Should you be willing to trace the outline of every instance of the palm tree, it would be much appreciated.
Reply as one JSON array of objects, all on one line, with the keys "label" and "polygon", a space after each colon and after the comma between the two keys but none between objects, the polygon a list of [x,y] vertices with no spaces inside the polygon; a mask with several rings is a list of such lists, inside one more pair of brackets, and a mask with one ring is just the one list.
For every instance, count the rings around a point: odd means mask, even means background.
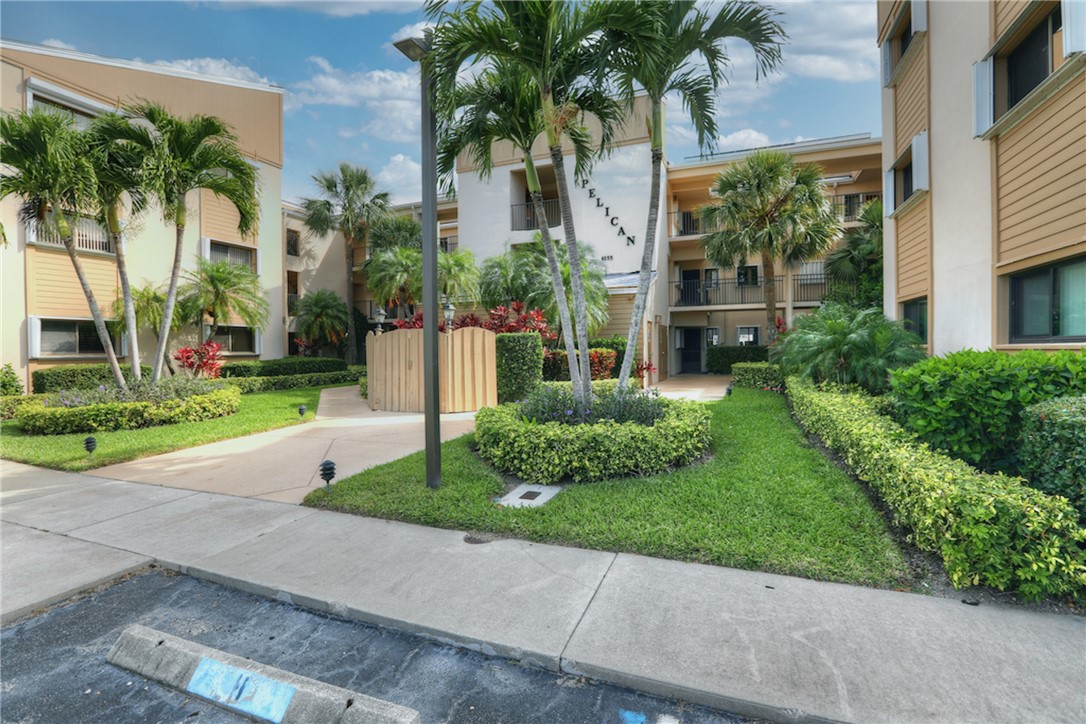
[{"label": "palm tree", "polygon": [[[787,36],[774,18],[776,13],[755,3],[731,1],[722,6],[713,17],[706,9],[699,9],[695,0],[663,0],[641,4],[643,11],[651,15],[658,27],[649,45],[644,45],[617,28],[609,30],[610,63],[618,73],[621,85],[629,95],[637,86],[646,94],[651,105],[649,122],[652,168],[646,233],[637,291],[631,316],[626,348],[618,379],[620,388],[626,388],[637,355],[638,337],[643,321],[654,261],[660,202],[660,184],[664,137],[664,97],[673,92],[680,98],[697,134],[699,146],[705,149],[714,145],[716,135],[715,108],[716,92],[725,78],[729,60],[722,42],[728,37],[746,41],[755,50],[756,76],[772,71],[781,60],[780,46]],[[705,61],[704,66],[696,63],[699,58]]]},{"label": "palm tree", "polygon": [[845,302],[844,298],[838,300],[838,295],[848,295],[848,301],[856,306],[863,307],[882,306],[883,208],[881,199],[873,199],[861,208],[859,216],[860,226],[847,231],[841,244],[826,256],[824,269],[832,287],[828,298]]},{"label": "palm tree", "polygon": [[[389,212],[389,197],[387,192],[377,190],[376,181],[366,168],[343,162],[339,164],[338,173],[317,173],[312,178],[318,188],[320,198],[307,198],[302,201],[305,213],[304,223],[311,233],[322,235],[337,232],[343,233],[345,259],[347,304],[353,308],[353,273],[356,267],[354,248],[356,244],[366,244],[373,224]],[[354,363],[356,330],[353,313],[348,320],[348,334],[347,357],[348,363]]]},{"label": "palm tree", "polygon": [[476,301],[479,297],[480,272],[475,263],[474,254],[469,250],[457,250],[449,252],[442,252],[438,253],[437,275],[438,289],[441,295],[447,300],[457,299]]},{"label": "palm tree", "polygon": [[379,218],[374,222],[370,231],[368,246],[371,255],[379,251],[383,251],[399,246],[422,248],[422,228],[420,222],[413,218],[405,216],[388,215]]},{"label": "palm tree", "polygon": [[87,132],[91,161],[94,166],[96,184],[95,191],[98,222],[109,233],[117,264],[117,272],[121,288],[121,312],[118,317],[125,320],[127,335],[127,354],[133,380],[137,382],[141,381],[141,373],[137,317],[127,268],[125,236],[123,232],[122,219],[127,197],[130,214],[127,224],[145,209],[146,197],[141,176],[143,161],[141,148],[147,148],[150,144],[136,144],[125,141],[134,134],[147,134],[146,129],[132,124],[124,117],[115,113],[107,113],[95,118]]},{"label": "palm tree", "polygon": [[337,346],[347,333],[351,309],[332,290],[322,289],[305,295],[299,299],[296,308],[295,330],[299,336],[311,342],[319,343],[324,341]]},{"label": "palm tree", "polygon": [[[609,319],[609,295],[605,282],[606,270],[604,265],[598,258],[590,244],[578,243],[580,254],[585,263],[582,268],[585,288],[585,316],[589,334],[605,325]],[[516,264],[530,268],[541,268],[545,262],[543,251],[537,239],[534,243],[520,245],[511,252]],[[557,302],[552,285],[544,285],[530,294],[531,300],[521,299],[527,303],[539,307],[551,319],[556,319]],[[568,283],[572,273],[566,244],[559,244],[556,250],[561,271],[567,290],[572,286]]]},{"label": "palm tree", "polygon": [[398,319],[405,319],[407,306],[414,303],[421,295],[421,274],[422,256],[421,249],[406,247],[396,247],[387,251],[377,252],[366,264],[369,288],[385,307],[396,303],[398,310]]},{"label": "palm tree", "polygon": [[184,272],[186,283],[182,296],[185,300],[184,307],[195,312],[193,321],[198,327],[202,326],[206,319],[211,319],[206,340],[211,341],[217,333],[220,323],[228,322],[234,317],[239,318],[248,327],[259,329],[266,325],[269,309],[259,277],[249,266],[225,260],[217,262],[198,258],[196,270]]},{"label": "palm tree", "polygon": [[[137,333],[145,329],[150,329],[158,341],[165,304],[165,292],[162,287],[154,285],[144,279],[142,285],[131,288],[130,294],[136,322]],[[174,308],[173,317],[170,326],[171,334],[179,332],[188,322],[196,317],[196,311],[191,306],[191,300],[181,296]],[[114,333],[118,334],[127,327],[125,300],[120,296],[113,301],[112,316],[119,320],[125,320],[124,323],[118,322],[114,323]],[[168,355],[163,364],[171,373],[175,371]]]},{"label": "palm tree", "polygon": [[702,237],[701,242],[708,260],[725,269],[742,265],[750,258],[760,258],[763,270],[767,341],[771,343],[776,337],[777,300],[774,278],[775,263],[778,259],[791,266],[823,254],[840,235],[840,224],[822,184],[822,170],[815,165],[796,166],[790,154],[773,150],[752,151],[744,160],[727,167],[715,180],[711,192],[714,200],[702,210],[706,227],[719,229]]},{"label": "palm tree", "polygon": [[[480,271],[480,301],[484,307],[490,309],[500,306],[509,307],[513,301],[523,302],[528,308],[545,307],[555,299],[553,286],[546,270],[547,262],[545,253],[541,254],[544,264],[537,264],[535,256],[527,254],[524,245],[518,245],[485,260]],[[548,317],[552,320],[558,320],[556,304]],[[566,277],[565,270],[561,270],[562,278]],[[539,248],[544,248],[540,239]]]},{"label": "palm tree", "polygon": [[122,389],[127,389],[105,321],[74,244],[71,217],[91,207],[95,196],[95,181],[94,168],[88,156],[85,138],[76,130],[70,117],[36,108],[29,112],[0,116],[0,156],[6,169],[11,170],[0,175],[0,199],[13,194],[23,198],[20,214],[24,220],[51,227],[58,235],[68,255],[82,289],[116,383]]},{"label": "palm tree", "polygon": [[[446,15],[443,2],[430,2],[428,15],[439,20],[434,37],[434,48],[424,61],[430,64],[439,100],[456,98],[452,92],[463,64],[470,59],[516,68],[530,79],[539,100],[538,109],[555,174],[566,240],[577,240],[569,193],[561,139],[568,138],[576,147],[592,148],[592,140],[583,119],[586,112],[596,116],[602,131],[594,154],[577,154],[575,172],[579,178],[587,175],[594,157],[608,147],[617,125],[625,118],[621,107],[601,80],[604,69],[602,31],[607,28],[619,28],[631,38],[647,44],[653,37],[655,25],[639,3],[626,0],[572,3],[543,0],[495,0],[489,4],[469,3]],[[580,250],[576,244],[569,245],[569,255],[575,331],[578,345],[585,351],[588,347],[586,304]],[[580,402],[591,398],[591,376],[588,355],[583,354],[579,379],[572,384]],[[542,204],[541,192],[531,193],[538,212]]]},{"label": "palm tree", "polygon": [[167,287],[151,381],[160,379],[169,338],[182,262],[184,234],[188,218],[188,196],[191,191],[206,189],[231,203],[239,213],[238,229],[244,236],[252,233],[259,218],[256,172],[238,148],[237,139],[227,124],[219,118],[200,114],[184,119],[173,116],[161,104],[142,102],[127,109],[139,125],[149,126],[147,134],[133,134],[127,139],[141,146],[148,189],[160,206],[165,220],[175,226],[174,258]]}]

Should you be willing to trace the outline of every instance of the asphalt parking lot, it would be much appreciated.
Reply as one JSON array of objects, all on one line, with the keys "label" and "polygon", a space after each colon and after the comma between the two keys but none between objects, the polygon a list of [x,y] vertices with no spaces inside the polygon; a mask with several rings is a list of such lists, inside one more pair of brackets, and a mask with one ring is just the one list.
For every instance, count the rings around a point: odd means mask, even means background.
[{"label": "asphalt parking lot", "polygon": [[123,629],[136,622],[214,648],[418,710],[424,722],[513,722],[652,724],[728,724],[745,721],[737,717],[616,687],[535,669],[392,630],[339,619],[161,570],[151,570],[5,627],[0,635],[3,659],[1,716],[4,722],[215,722],[244,721],[227,711],[109,664],[105,657]]}]

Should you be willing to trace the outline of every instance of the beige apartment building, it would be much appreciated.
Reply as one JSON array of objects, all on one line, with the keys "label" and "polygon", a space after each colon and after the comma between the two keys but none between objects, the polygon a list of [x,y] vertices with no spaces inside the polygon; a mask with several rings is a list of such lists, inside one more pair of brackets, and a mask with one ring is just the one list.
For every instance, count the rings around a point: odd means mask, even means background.
[{"label": "beige apartment building", "polygon": [[[245,238],[237,231],[237,211],[208,192],[193,193],[184,243],[184,268],[192,268],[197,257],[232,260],[250,265],[260,276],[270,304],[269,324],[262,330],[227,324],[217,338],[232,357],[281,357],[286,351],[286,312],[284,226],[280,196],[282,162],[282,89],[273,86],[218,78],[147,64],[105,58],[67,50],[5,41],[0,44],[0,105],[4,112],[26,111],[41,105],[72,116],[78,124],[88,123],[92,117],[140,98],[158,101],[180,117],[202,112],[220,117],[234,128],[242,151],[258,171],[260,218],[254,235]],[[18,220],[19,198],[4,199],[0,214],[9,243],[0,252],[0,280],[4,298],[0,332],[0,363],[12,363],[28,389],[32,370],[45,366],[105,360],[84,297],[64,248],[47,230]],[[125,239],[131,284],[165,284],[172,262],[175,233],[155,208],[137,219],[128,219]],[[75,241],[100,306],[108,313],[118,292],[115,256],[108,235],[91,219],[79,219]],[[155,337],[149,331],[139,339],[144,362],[154,350]],[[196,340],[196,329],[178,336],[175,347]]]},{"label": "beige apartment building", "polygon": [[908,322],[923,335],[933,355],[961,349],[1083,348],[1086,344],[1086,53],[1086,4],[1082,0],[1046,1],[1008,0],[964,1],[878,0],[879,43],[882,55],[883,163],[885,195],[885,313]]}]

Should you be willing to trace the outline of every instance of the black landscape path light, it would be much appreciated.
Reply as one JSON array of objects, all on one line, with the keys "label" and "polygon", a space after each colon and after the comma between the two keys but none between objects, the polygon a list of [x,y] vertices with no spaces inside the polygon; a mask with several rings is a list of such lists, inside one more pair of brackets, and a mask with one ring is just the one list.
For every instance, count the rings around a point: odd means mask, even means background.
[{"label": "black landscape path light", "polygon": [[326,488],[329,487],[331,480],[335,477],[336,471],[336,467],[334,462],[330,460],[324,460],[319,467],[321,479],[325,481]]},{"label": "black landscape path light", "polygon": [[96,438],[92,436],[89,436],[85,438],[83,445],[84,449],[88,452],[90,460],[93,460],[93,454],[97,447]]},{"label": "black landscape path light", "polygon": [[298,407],[298,413],[300,418],[304,416],[307,410],[307,406],[303,404]]},{"label": "black landscape path light", "polygon": [[432,31],[426,30],[423,38],[407,38],[394,42],[395,47],[411,60],[420,64],[421,96],[422,233],[423,281],[423,324],[424,434],[426,461],[426,481],[429,488],[437,488],[441,485],[440,406],[438,371],[438,324],[439,316],[437,280],[437,184],[436,167],[435,118],[431,105],[431,81],[426,63],[422,62],[431,49]]}]

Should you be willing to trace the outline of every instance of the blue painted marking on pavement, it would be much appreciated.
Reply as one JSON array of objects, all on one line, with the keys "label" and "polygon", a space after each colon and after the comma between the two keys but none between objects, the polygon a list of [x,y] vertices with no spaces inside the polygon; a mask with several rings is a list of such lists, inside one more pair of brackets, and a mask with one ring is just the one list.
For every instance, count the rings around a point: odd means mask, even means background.
[{"label": "blue painted marking on pavement", "polygon": [[186,688],[191,693],[258,718],[278,723],[282,720],[295,692],[295,687],[246,670],[204,657],[194,672]]},{"label": "blue painted marking on pavement", "polygon": [[638,712],[620,709],[620,717],[622,721],[622,724],[646,724],[647,718],[643,712]]}]

